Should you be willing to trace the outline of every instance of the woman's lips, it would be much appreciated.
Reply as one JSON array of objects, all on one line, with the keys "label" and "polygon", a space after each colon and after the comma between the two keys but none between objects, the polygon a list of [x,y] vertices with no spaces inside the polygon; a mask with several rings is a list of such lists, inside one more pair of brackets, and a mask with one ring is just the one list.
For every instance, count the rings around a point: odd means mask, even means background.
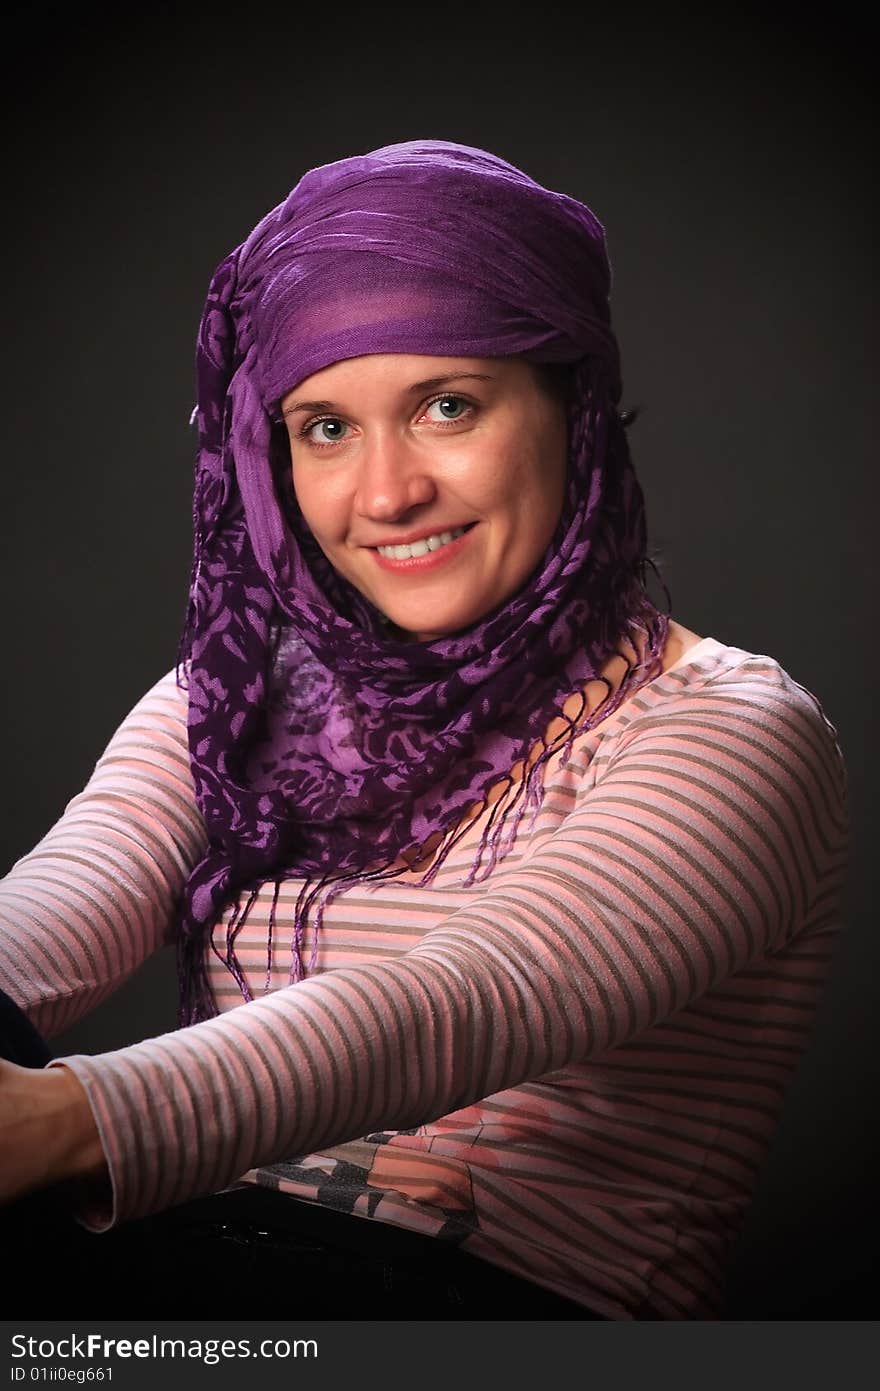
[{"label": "woman's lips", "polygon": [[458,555],[466,544],[476,524],[470,524],[463,534],[422,555],[398,558],[381,554],[377,547],[372,550],[377,565],[384,570],[397,572],[420,573],[433,570],[447,563]]}]

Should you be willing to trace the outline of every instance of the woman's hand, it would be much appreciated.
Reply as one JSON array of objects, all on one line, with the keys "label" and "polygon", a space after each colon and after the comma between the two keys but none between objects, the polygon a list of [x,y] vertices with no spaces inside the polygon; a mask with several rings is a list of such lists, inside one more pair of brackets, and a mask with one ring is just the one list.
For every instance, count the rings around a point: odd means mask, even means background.
[{"label": "woman's hand", "polygon": [[72,1071],[63,1066],[40,1069],[25,1068],[0,1059],[0,1203],[7,1202],[28,1192],[66,1180],[99,1176],[106,1168],[97,1128],[84,1090]]}]

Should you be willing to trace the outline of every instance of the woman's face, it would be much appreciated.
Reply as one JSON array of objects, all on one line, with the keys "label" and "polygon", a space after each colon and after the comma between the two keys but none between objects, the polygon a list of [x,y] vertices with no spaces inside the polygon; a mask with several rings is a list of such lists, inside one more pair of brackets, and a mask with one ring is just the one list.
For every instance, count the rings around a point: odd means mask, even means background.
[{"label": "woman's face", "polygon": [[451,635],[481,619],[516,592],[535,569],[551,539],[561,513],[566,475],[567,433],[565,409],[531,365],[518,358],[461,358],[377,353],[340,361],[303,380],[281,403],[290,438],[293,484],[302,514],[330,563],[406,635],[423,641]]}]

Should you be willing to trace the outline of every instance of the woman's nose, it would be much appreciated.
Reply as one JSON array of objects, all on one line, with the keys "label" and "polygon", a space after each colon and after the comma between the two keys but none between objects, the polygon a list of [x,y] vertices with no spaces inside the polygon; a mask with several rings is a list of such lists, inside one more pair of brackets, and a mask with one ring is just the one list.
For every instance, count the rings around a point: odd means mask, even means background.
[{"label": "woman's nose", "polygon": [[364,447],[361,457],[355,502],[356,509],[362,516],[381,521],[394,521],[420,505],[432,502],[436,494],[436,487],[428,466],[423,455],[405,440],[385,437]]}]

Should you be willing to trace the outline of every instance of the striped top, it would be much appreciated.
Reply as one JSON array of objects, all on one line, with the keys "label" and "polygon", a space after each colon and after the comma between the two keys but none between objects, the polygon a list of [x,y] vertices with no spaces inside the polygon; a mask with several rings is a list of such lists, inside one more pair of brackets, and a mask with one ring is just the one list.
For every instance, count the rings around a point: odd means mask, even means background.
[{"label": "striped top", "polygon": [[[87,1090],[106,1152],[113,1195],[89,1223],[98,1228],[242,1181],[274,1185],[298,1197],[433,1235],[613,1318],[712,1319],[724,1300],[724,1266],[770,1143],[791,1075],[804,1047],[837,932],[848,847],[847,779],[837,736],[816,698],[775,662],[708,637],[577,740],[567,765],[548,764],[542,810],[486,882],[464,889],[475,841],[464,839],[427,887],[413,875],[346,891],[327,907],[314,971],[290,985],[295,880],[282,885],[273,942],[268,937],[271,883],[255,902],[235,942],[253,1000],[246,1005],[224,962],[230,915],[217,924],[209,956],[219,1018],[99,1056],[65,1058]],[[47,1036],[62,1031],[113,991],[167,936],[180,886],[206,844],[186,755],[186,699],[169,673],[137,704],[58,823],[0,884],[0,982]]]}]

